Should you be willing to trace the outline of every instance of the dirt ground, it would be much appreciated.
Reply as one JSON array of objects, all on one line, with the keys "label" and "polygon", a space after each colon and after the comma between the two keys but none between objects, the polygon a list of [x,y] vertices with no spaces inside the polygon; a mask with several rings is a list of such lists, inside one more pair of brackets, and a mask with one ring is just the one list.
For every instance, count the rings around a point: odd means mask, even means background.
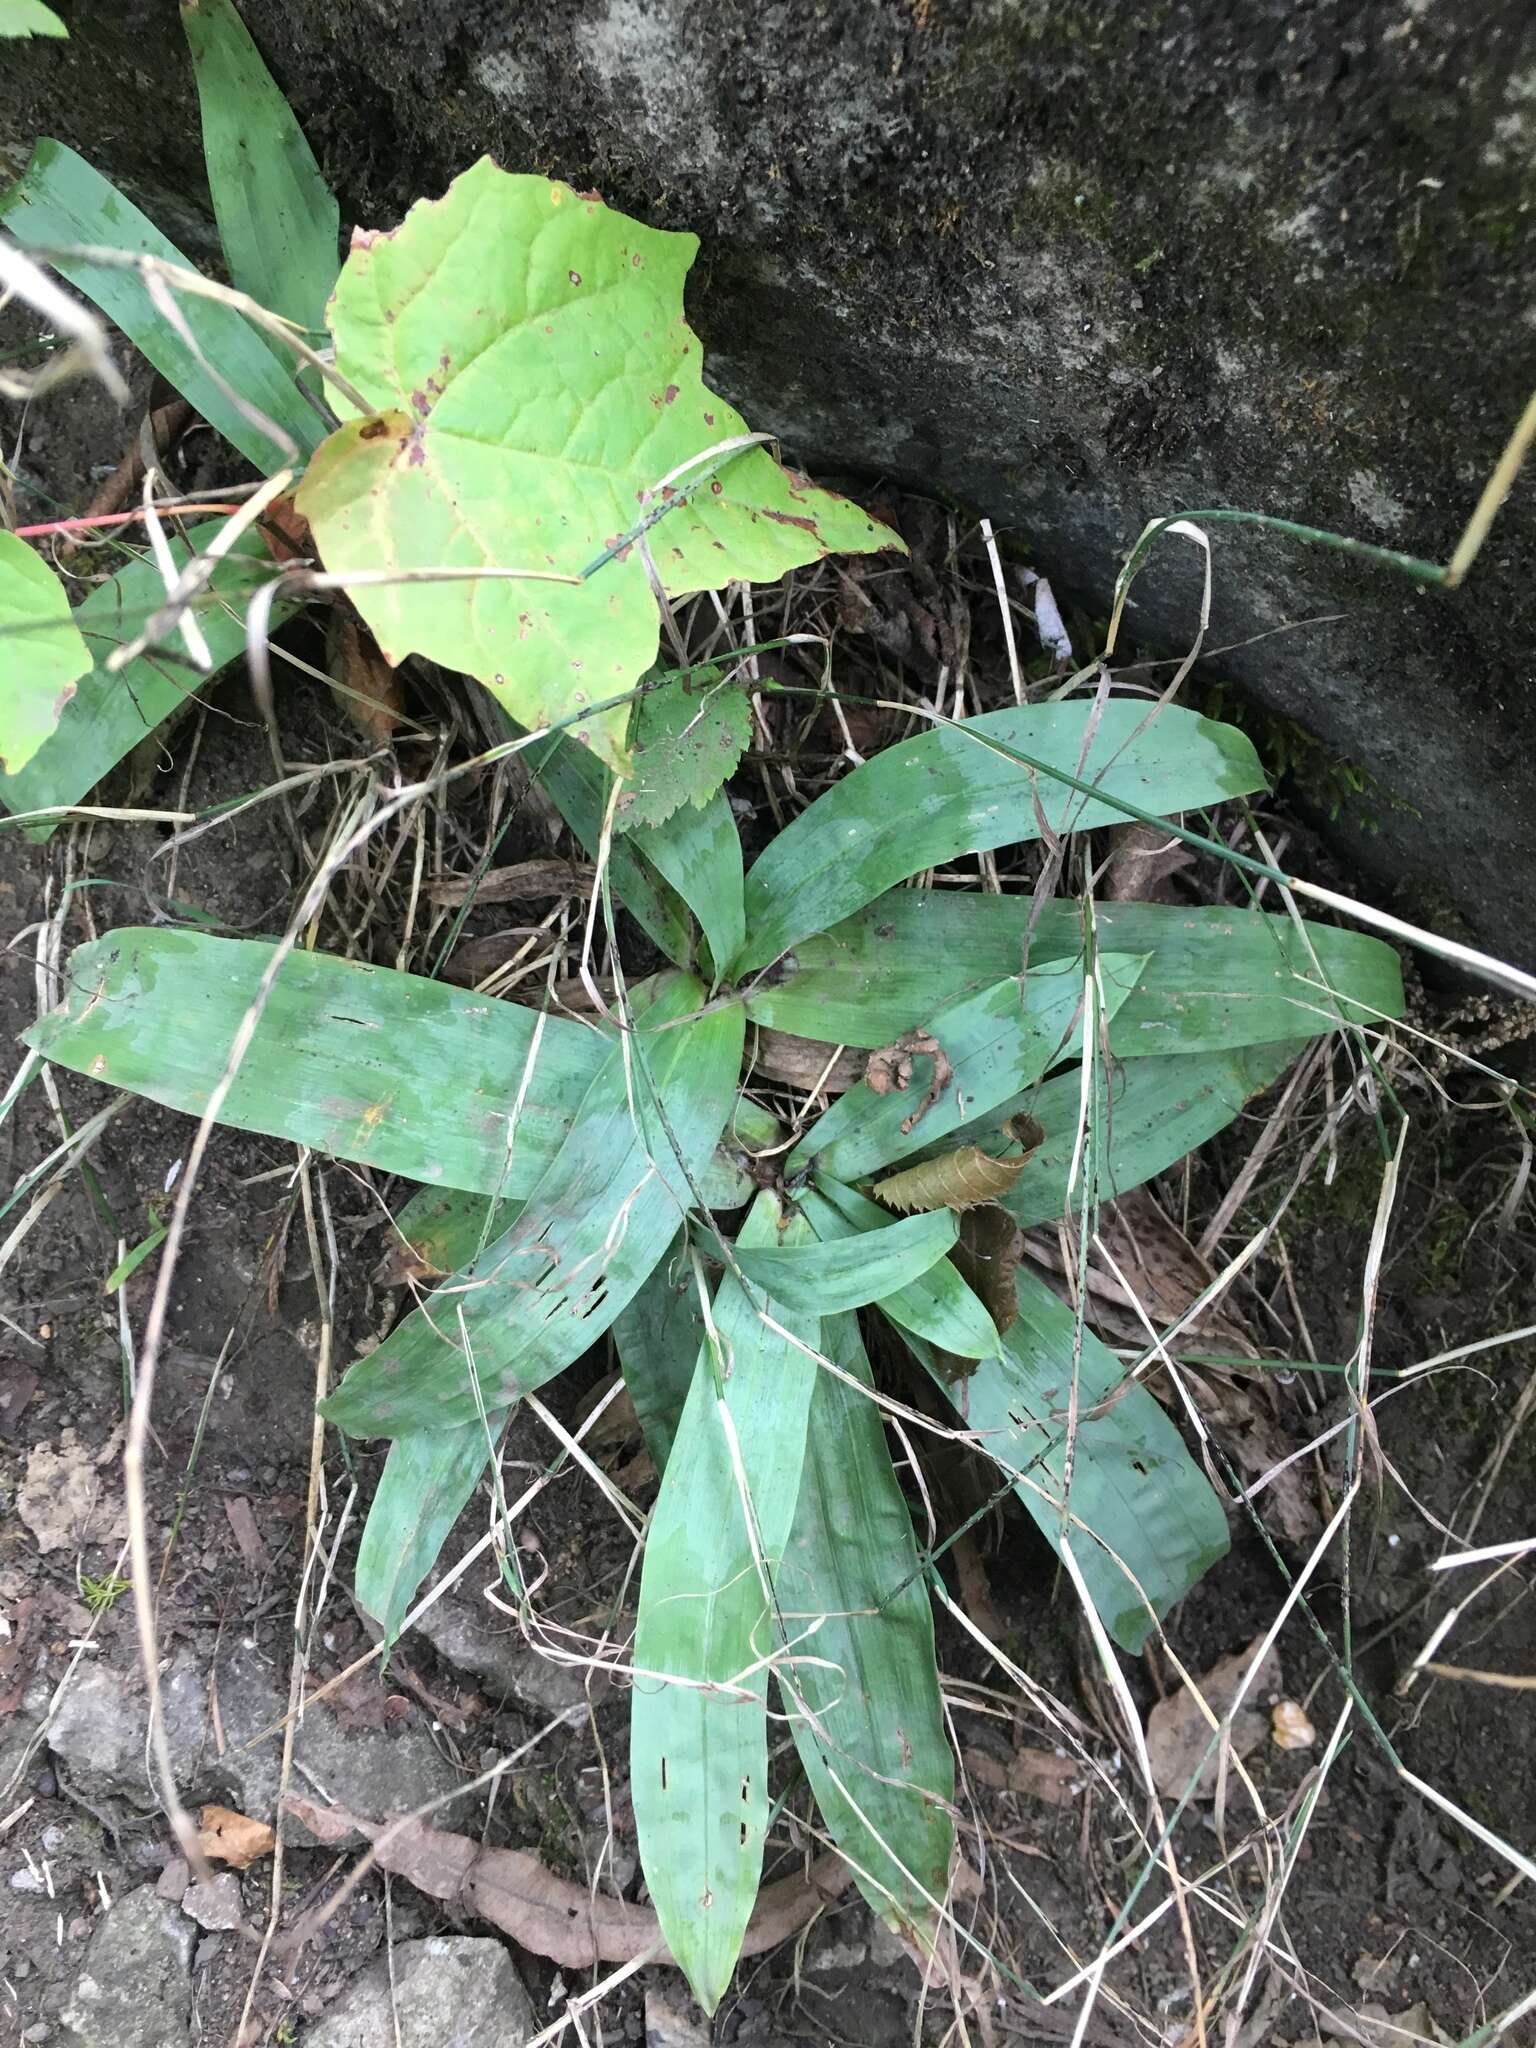
[{"label": "dirt ground", "polygon": [[[109,1126],[0,1275],[0,1613],[0,1783],[13,1779],[0,1816],[0,2040],[70,2041],[61,2017],[107,1903],[164,1873],[174,1847],[147,1781],[102,1793],[51,1748],[42,1708],[72,1661],[88,1660],[133,1696],[138,1659],[131,1602],[113,1577],[121,1549],[119,1459],[128,1371],[122,1330],[141,1331],[154,1261],[108,1296],[105,1278],[148,1228],[194,1129],[187,1118],[134,1100]],[[156,1408],[150,1484],[162,1659],[204,1682],[238,1650],[285,1693],[303,1526],[320,1311],[289,1146],[222,1130],[213,1139],[180,1268]],[[940,1615],[939,1656],[962,1762],[968,1884],[956,1908],[994,1965],[971,1953],[966,2012],[920,1978],[851,1893],[793,1944],[744,1966],[710,2033],[665,2032],[662,1995],[687,2008],[671,1973],[643,1970],[602,2003],[602,2039],[749,2042],[1046,2041],[1070,2038],[1077,1998],[1040,2010],[1021,1991],[1059,1986],[1103,1944],[1142,1859],[1101,1779],[1082,1767],[1063,1805],[1009,1787],[1016,1755],[1058,1748],[1046,1719],[968,1632]],[[1493,1850],[1404,1785],[1359,1716],[1323,1787],[1269,1937],[1291,1972],[1265,1964],[1236,2043],[1463,2039],[1532,1986],[1536,1931],[1532,1894]],[[1402,1383],[1377,1408],[1366,1503],[1354,1519],[1348,1598],[1355,1679],[1403,1765],[1527,1855],[1536,1853],[1536,1775],[1524,1694],[1463,1680],[1403,1676],[1456,1593],[1426,1571],[1450,1530],[1486,1545],[1528,1537],[1536,1436],[1523,1426],[1536,1349],[1526,1340]],[[532,1742],[527,1759],[464,1824],[577,1878],[639,1890],[624,1788],[626,1702],[614,1693],[535,1743],[552,1710],[537,1678],[509,1685],[411,1638],[389,1673],[343,1692],[336,1724],[383,1762],[434,1751],[449,1784]],[[1410,1128],[1375,1311],[1374,1363],[1383,1373],[1536,1321],[1522,1128],[1460,1062],[1402,1071]],[[0,1039],[8,1046],[37,1013],[33,936],[73,880],[66,938],[190,910],[232,933],[281,930],[300,877],[280,808],[267,802],[172,853],[164,827],[97,823],[42,846],[0,840]],[[1383,1166],[1373,1127],[1357,1118],[1300,1196],[1245,1300],[1273,1355],[1338,1361],[1352,1355]],[[944,1567],[952,1594],[1037,1688],[1079,1717],[1087,1754],[1124,1782],[1123,1734],[1086,1635],[1035,1529],[1012,1505],[984,1523],[976,1550]],[[1192,2040],[1191,1947],[1207,1990],[1233,1967],[1238,1927],[1260,1902],[1251,1858],[1191,1907],[1187,1939],[1172,1911],[1110,1967],[1089,2040]],[[261,1981],[252,2041],[297,2041],[385,1942],[474,1923],[374,1872],[304,1949],[276,1952]],[[525,1555],[548,1567],[542,1610],[556,1622],[632,1613],[631,1548],[580,1472],[566,1468],[517,1529]],[[238,676],[169,738],[142,797],[197,811],[268,781],[266,742]],[[1171,1652],[1198,1674],[1269,1626],[1285,1588],[1275,1553],[1240,1525],[1231,1552],[1171,1617]],[[335,1355],[343,1363],[390,1327],[401,1297],[373,1280],[391,1187],[319,1161],[338,1241]],[[1304,1705],[1321,1738],[1310,1751],[1259,1743],[1248,1764],[1269,1814],[1293,1813],[1344,1700],[1330,1652],[1300,1615],[1280,1639],[1284,1697]],[[196,2040],[233,2039],[267,1911],[270,1863],[242,1880],[242,1926],[202,1934],[193,1964]],[[332,1531],[356,1479],[311,1679],[326,1680],[368,1647],[345,1588],[378,1456],[333,1442],[326,1461]],[[1536,1672],[1536,1608],[1518,1564],[1465,1616],[1444,1653],[1452,1664]],[[1165,1207],[1194,1225],[1211,1213],[1266,1123],[1271,1097],[1160,1187]],[[290,680],[281,699],[286,757],[313,762],[356,754],[358,740],[328,695]],[[1418,1020],[1470,1048],[1508,1028],[1512,1042],[1483,1056],[1525,1081],[1532,1047],[1497,1008],[1467,1016],[1460,996],[1419,993]],[[1347,1413],[1339,1378],[1301,1371],[1284,1383],[1271,1419],[1292,1451]],[[22,458],[67,505],[82,502],[104,429],[86,417],[72,440],[22,440]],[[1249,1810],[1234,1797],[1219,1829],[1209,1801],[1191,1802],[1172,1833],[1180,1869],[1198,1874],[1249,1831]],[[58,1112],[34,1086],[0,1133],[7,1185],[59,1142]],[[886,613],[858,658],[918,673],[938,657],[911,606]],[[1235,1228],[1269,1214],[1321,1112],[1313,1098],[1251,1187]],[[299,1846],[286,1859],[285,1923],[328,1891],[350,1858]],[[48,1549],[21,1505],[32,1475],[69,1469],[79,1487]],[[551,1407],[569,1427],[613,1366],[604,1346],[551,1388]],[[1318,1627],[1339,1644],[1346,1593],[1335,1549],[1309,1590]],[[581,1981],[517,1950],[536,2008],[554,2018]],[[1162,1653],[1121,1663],[1143,1712],[1178,1683]],[[549,1469],[551,1441],[526,1418],[510,1440],[509,1471]],[[75,1126],[109,1099],[95,1084],[58,1074],[61,1113]],[[775,1866],[795,1867],[806,1844],[792,1801],[773,1837]],[[788,743],[782,728],[742,771],[749,801]],[[515,818],[504,858],[545,843],[529,812]],[[994,655],[978,599],[970,656],[983,671]],[[200,1741],[224,1767],[218,1693]],[[819,727],[798,744],[830,758],[840,738]],[[1279,1534],[1278,1559],[1294,1571],[1308,1546]],[[1371,2034],[1371,2012],[1395,2017],[1398,2032]],[[482,1607],[510,1651],[514,1625]],[[1319,1467],[1337,1484],[1339,1439]],[[1154,1876],[1136,1910],[1166,1897]],[[975,1475],[941,1475],[961,1498]]]}]

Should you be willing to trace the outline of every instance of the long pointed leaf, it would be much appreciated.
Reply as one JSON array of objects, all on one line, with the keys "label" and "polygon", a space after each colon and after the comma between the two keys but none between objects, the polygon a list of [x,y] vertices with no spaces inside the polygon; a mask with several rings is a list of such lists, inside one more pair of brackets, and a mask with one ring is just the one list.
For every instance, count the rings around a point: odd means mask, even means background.
[{"label": "long pointed leaf", "polygon": [[359,1546],[355,1582],[358,1603],[382,1624],[384,1648],[391,1647],[418,1588],[431,1569],[489,1460],[507,1414],[503,1412],[451,1429],[423,1430],[399,1437],[392,1444],[372,1502]]},{"label": "long pointed leaf", "polygon": [[685,1253],[687,1235],[682,1231],[614,1323],[612,1333],[627,1387],[658,1475],[664,1476],[705,1335],[704,1317],[694,1273]]},{"label": "long pointed leaf", "polygon": [[[929,1028],[953,1067],[953,1076],[925,1112],[916,1116],[933,1065],[929,1056],[916,1057],[911,1081],[906,1090],[877,1095],[866,1082],[859,1082],[828,1109],[789,1156],[790,1173],[810,1166],[849,1183],[946,1139],[1029,1086],[1050,1066],[1080,1055],[1083,970],[1076,962],[1053,962],[1032,969],[1026,977],[1004,980],[943,1010],[929,1020]],[[1134,956],[1105,954],[1099,960],[1108,1011],[1112,1016],[1136,979],[1142,963]]]},{"label": "long pointed leaf", "polygon": [[[767,1819],[766,1661],[775,1637],[770,1595],[761,1573],[777,1566],[794,1521],[816,1365],[806,1352],[769,1328],[729,1274],[722,1280],[714,1312],[721,1350],[703,1346],[650,1526],[642,1571],[631,1715],[631,1785],[641,1862],[666,1940],[700,2004],[713,2013],[728,1985],[759,1884]],[[740,1234],[745,1247],[775,1241],[775,1198],[764,1193]],[[771,1303],[773,1319],[814,1348],[820,1335],[816,1320]]]},{"label": "long pointed leaf", "polygon": [[[377,1350],[353,1368],[323,1411],[350,1434],[396,1436],[412,1429],[452,1427],[477,1415],[477,1392],[489,1410],[508,1405],[559,1373],[607,1330],[663,1255],[693,1199],[691,1190],[715,1146],[736,1095],[744,1022],[735,1004],[699,1013],[705,991],[693,977],[675,973],[660,978],[655,999],[629,1039],[611,1050],[579,1107],[572,1131],[511,1228],[403,1322]],[[686,1176],[672,1149],[675,1140],[687,1169]]]},{"label": "long pointed leaf", "polygon": [[303,134],[231,0],[187,0],[180,11],[190,47],[201,112],[205,164],[222,246],[232,282],[261,304],[312,331],[323,330],[325,304],[339,272],[339,210]]},{"label": "long pointed leaf", "polygon": [[1042,814],[1054,832],[1118,823],[1123,815],[1104,800],[1086,798],[997,754],[972,735],[990,736],[1146,810],[1172,814],[1264,788],[1264,778],[1251,744],[1241,732],[1179,709],[1164,710],[1151,719],[1140,701],[1114,701],[1103,707],[1085,763],[1081,756],[1092,707],[1079,701],[991,712],[890,748],[836,783],[780,833],[750,871],[746,886],[747,944],[736,965],[738,975],[766,967],[808,935],[824,932],[907,877],[965,854],[1037,838]]},{"label": "long pointed leaf", "polygon": [[[1099,946],[1147,956],[1144,971],[1117,1014],[1109,1045],[1118,1058],[1218,1050],[1327,1031],[1340,1021],[1399,1015],[1403,1001],[1400,965],[1392,948],[1367,935],[1311,923],[1301,931],[1289,916],[1216,907],[1109,902],[1094,907]],[[901,888],[891,891],[830,930],[796,941],[791,972],[754,990],[747,1003],[748,1019],[826,1043],[882,1047],[966,994],[1022,969],[1027,940],[1029,965],[1080,956],[1083,944],[1082,908],[1072,899],[1050,899],[1036,912],[1030,897]]]},{"label": "long pointed leaf", "polygon": [[[115,674],[105,668],[106,655],[133,636],[164,599],[163,581],[149,558],[134,558],[92,591],[71,615],[95,663],[63,708],[56,727],[20,773],[0,776],[0,803],[15,813],[77,803],[134,747],[246,649],[244,599],[273,564],[256,536],[248,536],[215,568],[209,595],[194,608],[214,666],[208,678],[182,666],[162,650],[144,654]],[[204,521],[168,545],[178,568],[219,529]],[[294,612],[294,602],[279,600],[272,608],[273,627]],[[29,829],[29,836],[46,839],[57,827],[47,823]]]},{"label": "long pointed leaf", "polygon": [[[989,1313],[948,1258],[939,1260],[924,1273],[896,1289],[875,1298],[887,1318],[947,1352],[964,1357],[984,1357],[998,1348],[998,1333]],[[796,1198],[819,1240],[858,1237],[888,1227],[889,1212],[827,1176],[818,1176],[815,1189]]]},{"label": "long pointed leaf", "polygon": [[859,1237],[843,1236],[797,1245],[737,1246],[737,1259],[747,1278],[793,1310],[829,1315],[866,1305],[921,1279],[952,1248],[958,1233],[957,1217],[948,1210],[891,1221]]},{"label": "long pointed leaf", "polygon": [[56,728],[62,711],[75,693],[77,682],[91,667],[91,657],[71,611],[68,596],[55,571],[36,550],[10,532],[0,531],[0,656],[4,661],[8,679],[0,704],[0,769],[24,770]]},{"label": "long pointed leaf", "polygon": [[[953,1756],[946,1738],[931,1614],[910,1516],[892,1465],[876,1403],[830,1373],[817,1373],[793,1529],[776,1582],[789,1654],[778,1675],[797,1749],[825,1823],[875,1912],[929,1950],[936,1940],[952,1845]],[[833,1362],[867,1388],[873,1380],[854,1316],[844,1314],[822,1324],[822,1346]]]},{"label": "long pointed leaf", "polygon": [[[1019,1313],[995,1357],[981,1360],[967,1376],[951,1386],[928,1347],[904,1332],[904,1339],[955,1404],[969,1429],[981,1433],[988,1455],[1017,1476],[1014,1492],[1055,1549],[1068,1539],[1096,1608],[1117,1644],[1139,1652],[1154,1622],[1125,1567],[1136,1575],[1159,1619],[1229,1547],[1223,1506],[1163,1409],[1144,1388],[1128,1380],[1120,1361],[1089,1331],[1076,1332],[1072,1310],[1025,1268],[1018,1275]],[[1068,1440],[1073,1444],[1070,1488],[1065,1487]]]},{"label": "long pointed leaf", "polygon": [[[1124,1193],[1170,1167],[1235,1119],[1249,1100],[1270,1086],[1303,1049],[1305,1044],[1293,1041],[1125,1063],[1110,1070],[1095,1068],[1094,1112],[1098,1120],[1098,1193],[1104,1201]],[[1001,1203],[1021,1226],[1056,1220],[1068,1206],[1068,1176],[1077,1140],[1082,1094],[1079,1073],[1070,1071],[1006,1101],[984,1121],[955,1133],[951,1142],[978,1142],[985,1148],[1002,1147],[995,1122],[1025,1109],[1041,1124],[1045,1138]]]},{"label": "long pointed leaf", "polygon": [[[285,960],[220,1119],[419,1181],[513,1196],[527,1194],[558,1150],[609,1042],[580,1025],[529,1011],[420,977],[300,950]],[[24,1034],[51,1061],[184,1112],[200,1115],[224,1070],[233,1037],[272,959],[272,945],[176,930],[125,927],[79,948],[71,958],[64,1002]],[[516,1101],[529,1063],[533,1073],[519,1111]]]},{"label": "long pointed leaf", "polygon": [[[211,373],[155,306],[136,271],[95,264],[79,258],[49,258],[56,270],[95,303],[222,436],[264,472],[277,469],[288,459],[286,451],[236,404],[230,389],[293,439],[302,453],[316,449],[325,433],[324,424],[299,393],[287,365],[240,313],[222,302],[184,294],[178,301],[183,319]],[[80,244],[151,255],[184,268],[196,269],[144,214],[74,151],[52,139],[39,140],[25,174],[0,201],[0,225],[29,250]]]}]

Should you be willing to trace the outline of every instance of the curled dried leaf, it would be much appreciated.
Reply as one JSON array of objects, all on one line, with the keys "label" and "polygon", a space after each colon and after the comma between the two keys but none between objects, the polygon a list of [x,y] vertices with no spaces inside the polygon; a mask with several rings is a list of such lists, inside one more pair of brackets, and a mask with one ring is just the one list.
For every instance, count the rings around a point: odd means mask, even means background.
[{"label": "curled dried leaf", "polygon": [[242,1871],[272,1852],[276,1839],[274,1829],[267,1823],[224,1807],[211,1805],[201,1808],[199,1844],[202,1854],[211,1862],[221,1862]]},{"label": "curled dried leaf", "polygon": [[1011,1187],[1026,1163],[1024,1159],[996,1159],[972,1144],[929,1161],[902,1170],[873,1184],[872,1193],[883,1205],[901,1213],[949,1208],[962,1211],[999,1200]]},{"label": "curled dried leaf", "polygon": [[1017,1271],[1023,1238],[1010,1214],[994,1204],[985,1204],[964,1213],[956,1242],[948,1255],[990,1315],[1000,1337],[1006,1334],[1018,1314]]}]

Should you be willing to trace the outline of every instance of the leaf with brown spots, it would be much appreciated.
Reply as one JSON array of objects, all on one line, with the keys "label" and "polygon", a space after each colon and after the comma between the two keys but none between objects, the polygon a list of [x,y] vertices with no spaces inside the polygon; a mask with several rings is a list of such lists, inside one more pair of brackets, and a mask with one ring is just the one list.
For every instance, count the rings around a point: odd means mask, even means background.
[{"label": "leaf with brown spots", "polygon": [[[328,309],[339,368],[374,410],[341,426],[314,456],[298,498],[330,571],[400,571],[400,580],[354,587],[352,595],[391,663],[414,651],[478,678],[528,728],[581,713],[629,690],[656,658],[660,617],[653,581],[671,598],[741,580],[768,581],[831,552],[868,552],[902,543],[857,506],[784,469],[762,446],[731,447],[748,436],[744,420],[703,384],[701,345],[683,315],[683,286],[698,245],[694,236],[649,228],[542,176],[507,174],[486,157],[456,179],[442,200],[417,203],[395,231],[355,239]],[[574,733],[621,774],[628,768],[627,705],[581,716]],[[470,580],[411,576],[453,569],[493,573]]]}]

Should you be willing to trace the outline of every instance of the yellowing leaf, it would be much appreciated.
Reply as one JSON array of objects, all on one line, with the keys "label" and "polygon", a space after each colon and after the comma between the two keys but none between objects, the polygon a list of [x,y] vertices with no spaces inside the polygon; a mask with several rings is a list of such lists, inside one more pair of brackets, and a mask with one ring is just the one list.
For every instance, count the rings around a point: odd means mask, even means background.
[{"label": "yellowing leaf", "polygon": [[79,678],[92,667],[92,658],[72,617],[68,598],[56,575],[35,551],[13,534],[0,533],[0,670],[6,679],[0,690],[0,767],[13,776],[26,765],[55,728]]},{"label": "yellowing leaf", "polygon": [[[695,236],[653,230],[545,178],[505,173],[486,157],[458,178],[440,201],[418,203],[396,231],[357,239],[329,308],[339,367],[376,411],[343,426],[317,451],[298,499],[332,572],[460,568],[592,577],[576,585],[509,576],[358,587],[351,593],[391,661],[415,651],[481,679],[524,726],[536,727],[627,691],[654,661],[660,629],[645,554],[670,597],[743,579],[765,581],[834,550],[867,551],[900,543],[858,507],[783,468],[759,446],[728,457],[720,447],[747,432],[742,418],[702,383],[702,347],[682,314],[683,283],[698,246]],[[613,768],[627,768],[625,705],[574,728]],[[592,565],[665,504],[643,539]]]}]

